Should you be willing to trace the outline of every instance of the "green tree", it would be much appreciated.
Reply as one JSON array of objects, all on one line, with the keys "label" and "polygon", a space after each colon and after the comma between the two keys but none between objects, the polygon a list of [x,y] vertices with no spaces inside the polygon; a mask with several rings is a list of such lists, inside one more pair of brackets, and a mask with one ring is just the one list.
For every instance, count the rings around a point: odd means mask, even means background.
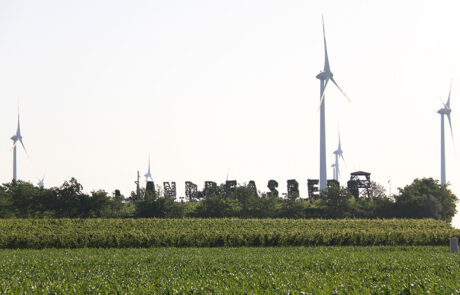
[{"label": "green tree", "polygon": [[398,216],[406,218],[429,218],[440,219],[449,222],[451,221],[456,212],[456,205],[457,197],[449,190],[447,185],[440,185],[438,181],[431,178],[425,178],[421,179],[415,179],[413,183],[399,190],[399,194],[395,196],[396,205],[395,205]]},{"label": "green tree", "polygon": [[369,190],[369,194],[371,198],[385,198],[387,197],[385,193],[385,187],[378,183],[373,181],[371,181],[370,189]]},{"label": "green tree", "polygon": [[180,218],[184,216],[184,204],[175,202],[173,198],[169,197],[159,197],[155,192],[151,191],[144,191],[144,199],[136,202],[135,205],[135,215],[138,217],[148,217],[171,218]]},{"label": "green tree", "polygon": [[91,192],[91,196],[87,196],[85,199],[87,200],[88,206],[84,213],[89,217],[114,217],[110,214],[112,213],[111,207],[112,201],[108,195],[104,190],[99,190]]},{"label": "green tree", "polygon": [[12,213],[11,206],[13,203],[12,199],[10,194],[8,194],[3,186],[0,186],[0,218],[8,218],[15,217],[15,215],[13,211]]},{"label": "green tree", "polygon": [[386,190],[382,185],[372,181],[369,191],[369,197],[360,198],[356,199],[356,203],[354,205],[354,217],[361,218],[388,218],[395,217],[394,208],[394,201],[385,194]]},{"label": "green tree", "polygon": [[396,217],[394,210],[394,201],[391,199],[383,195],[374,196],[373,197],[371,193],[371,197],[367,198],[360,198],[356,199],[353,208],[353,216],[357,218],[392,218]]},{"label": "green tree", "polygon": [[37,197],[39,194],[38,188],[34,187],[31,183],[25,182],[19,180],[4,185],[5,193],[9,195],[10,205],[10,209],[16,217],[23,218],[28,218],[40,216],[39,212],[43,210],[42,206],[40,206],[39,200]]},{"label": "green tree", "polygon": [[353,210],[355,206],[355,200],[353,196],[348,189],[340,187],[337,183],[333,183],[326,188],[320,192],[318,203],[318,207],[321,208],[325,218],[344,218],[353,217]]},{"label": "green tree", "polygon": [[258,201],[258,209],[261,215],[257,217],[266,218],[271,218],[282,217],[283,215],[283,199],[271,193],[263,193]]}]

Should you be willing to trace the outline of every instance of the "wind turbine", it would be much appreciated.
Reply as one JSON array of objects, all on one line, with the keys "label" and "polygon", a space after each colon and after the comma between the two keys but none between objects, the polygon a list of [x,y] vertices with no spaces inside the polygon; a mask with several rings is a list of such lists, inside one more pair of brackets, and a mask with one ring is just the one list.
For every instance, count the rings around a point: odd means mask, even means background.
[{"label": "wind turbine", "polygon": [[42,177],[41,179],[37,177],[38,180],[38,184],[37,182],[38,187],[43,188],[44,188],[44,180],[46,173],[42,176]]},{"label": "wind turbine", "polygon": [[153,179],[151,175],[150,168],[150,154],[149,154],[148,169],[147,173],[144,175],[146,178],[146,182],[150,181],[149,180],[149,178],[152,182],[153,180]]},{"label": "wind turbine", "polygon": [[320,169],[319,186],[320,190],[327,188],[327,182],[326,159],[326,149],[325,126],[325,91],[329,81],[332,81],[348,100],[351,102],[349,98],[336,82],[333,77],[333,73],[331,72],[329,62],[327,50],[325,31],[324,22],[324,18],[322,18],[325,59],[324,70],[319,73],[316,78],[320,80]]},{"label": "wind turbine", "polygon": [[340,170],[339,169],[339,157],[343,159],[341,160],[344,160],[343,153],[343,149],[342,151],[341,146],[340,133],[339,136],[338,149],[333,152],[335,155],[335,163],[333,164],[334,170],[334,179],[337,181],[339,181]]},{"label": "wind turbine", "polygon": [[17,142],[19,141],[23,147],[27,155],[27,151],[22,140],[22,137],[20,129],[20,123],[19,106],[18,108],[18,122],[16,134],[11,137],[11,140],[13,140],[13,147],[12,145],[13,153],[13,180],[16,181],[17,181]]},{"label": "wind turbine", "polygon": [[451,81],[449,93],[447,101],[444,105],[444,103],[441,98],[441,101],[444,107],[437,111],[441,116],[441,185],[445,185],[446,183],[445,159],[445,146],[444,125],[444,115],[446,115],[447,116],[450,128],[452,139],[453,141],[453,136],[451,120],[450,113],[451,115],[450,100],[452,84],[452,81]]}]

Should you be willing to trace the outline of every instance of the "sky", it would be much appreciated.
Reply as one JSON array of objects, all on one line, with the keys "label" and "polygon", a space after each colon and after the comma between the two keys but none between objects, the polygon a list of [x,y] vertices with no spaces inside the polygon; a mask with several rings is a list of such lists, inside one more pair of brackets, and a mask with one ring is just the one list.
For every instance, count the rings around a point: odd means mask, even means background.
[{"label": "sky", "polygon": [[[341,182],[345,185],[351,171],[370,171],[372,180],[381,184],[394,194],[417,178],[427,177],[440,178],[440,98],[446,101],[452,79],[452,126],[454,138],[458,138],[460,127],[456,112],[460,94],[460,33],[459,2],[454,0],[436,1],[338,1],[263,0],[241,1],[140,1],[56,1],[2,0],[0,4],[0,116],[0,181],[6,183],[12,179],[12,135],[16,132],[18,101],[20,106],[21,130],[29,156],[22,150],[18,150],[18,178],[35,183],[45,174],[45,186],[59,186],[74,176],[87,192],[102,189],[110,193],[119,188],[126,197],[134,190],[137,170],[143,176],[146,172],[150,153],[152,175],[156,184],[166,181],[176,181],[179,195],[184,195],[184,181],[192,181],[202,188],[206,179],[221,183],[228,177],[242,184],[255,179],[259,191],[267,191],[267,180],[274,179],[280,183],[280,192],[286,192],[286,179],[297,179],[302,197],[307,195],[307,179],[319,178],[319,81],[315,77],[324,67],[321,15],[324,15],[330,63],[335,79],[353,101],[348,102],[338,90],[330,85],[325,99],[328,178],[332,178],[333,151],[337,148],[339,129],[346,163],[341,163]],[[446,129],[447,179],[453,192],[460,196],[460,176],[459,161],[450,132]],[[460,227],[460,214],[453,221],[454,226]]]}]

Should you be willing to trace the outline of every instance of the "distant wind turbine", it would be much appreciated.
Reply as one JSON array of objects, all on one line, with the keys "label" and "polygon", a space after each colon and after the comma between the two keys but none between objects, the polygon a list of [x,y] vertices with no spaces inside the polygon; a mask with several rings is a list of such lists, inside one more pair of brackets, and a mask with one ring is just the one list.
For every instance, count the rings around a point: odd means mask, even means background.
[{"label": "distant wind turbine", "polygon": [[315,77],[320,80],[320,171],[319,186],[320,190],[327,188],[327,182],[326,159],[326,149],[325,126],[325,91],[328,84],[329,80],[332,81],[348,100],[351,102],[349,98],[336,82],[333,77],[333,73],[331,72],[329,62],[327,50],[325,31],[324,22],[324,18],[322,19],[323,29],[323,34],[325,55],[325,59],[324,70]]},{"label": "distant wind turbine", "polygon": [[23,148],[27,155],[27,151],[24,144],[22,140],[22,137],[20,129],[20,123],[19,106],[18,108],[18,121],[16,134],[11,137],[11,140],[13,140],[13,147],[12,145],[13,153],[13,180],[16,181],[17,181],[17,142],[19,141],[23,147]]},{"label": "distant wind turbine", "polygon": [[444,125],[444,115],[446,115],[447,116],[450,128],[452,139],[453,141],[453,134],[450,113],[451,115],[451,111],[450,102],[452,85],[452,81],[451,81],[449,93],[447,101],[444,105],[444,103],[441,98],[441,101],[444,107],[437,111],[441,116],[441,185],[445,185],[446,183],[445,150],[445,146]]},{"label": "distant wind turbine", "polygon": [[153,179],[151,175],[150,166],[150,153],[149,155],[148,166],[148,170],[146,174],[144,175],[146,178],[146,182],[150,181],[149,180],[149,178],[152,182],[153,180]]},{"label": "distant wind turbine", "polygon": [[42,177],[41,179],[37,177],[38,180],[38,184],[37,182],[38,187],[43,188],[44,188],[44,180],[46,173],[42,176]]},{"label": "distant wind turbine", "polygon": [[337,181],[339,181],[340,170],[339,169],[339,158],[343,158],[342,159],[344,162],[343,151],[341,147],[340,133],[339,135],[338,148],[333,153],[335,154],[335,158],[334,169],[335,174],[334,175],[334,179]]}]

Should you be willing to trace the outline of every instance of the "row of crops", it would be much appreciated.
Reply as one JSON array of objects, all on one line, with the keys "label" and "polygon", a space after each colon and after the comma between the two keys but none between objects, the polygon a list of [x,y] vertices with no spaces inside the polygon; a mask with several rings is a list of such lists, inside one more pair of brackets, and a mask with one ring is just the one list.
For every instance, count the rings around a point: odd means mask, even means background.
[{"label": "row of crops", "polygon": [[254,246],[294,246],[347,245],[363,246],[376,245],[447,245],[450,237],[459,236],[460,232],[443,221],[429,220],[403,220],[399,219],[381,220],[304,220],[275,219],[0,219],[0,249],[9,249],[24,248],[31,249],[54,248],[123,248],[134,247],[138,248],[151,247],[231,247]]},{"label": "row of crops", "polygon": [[0,294],[460,294],[460,256],[449,254],[448,247],[436,246],[387,247],[304,247],[238,248],[159,248],[137,249],[88,249],[0,250]]}]

